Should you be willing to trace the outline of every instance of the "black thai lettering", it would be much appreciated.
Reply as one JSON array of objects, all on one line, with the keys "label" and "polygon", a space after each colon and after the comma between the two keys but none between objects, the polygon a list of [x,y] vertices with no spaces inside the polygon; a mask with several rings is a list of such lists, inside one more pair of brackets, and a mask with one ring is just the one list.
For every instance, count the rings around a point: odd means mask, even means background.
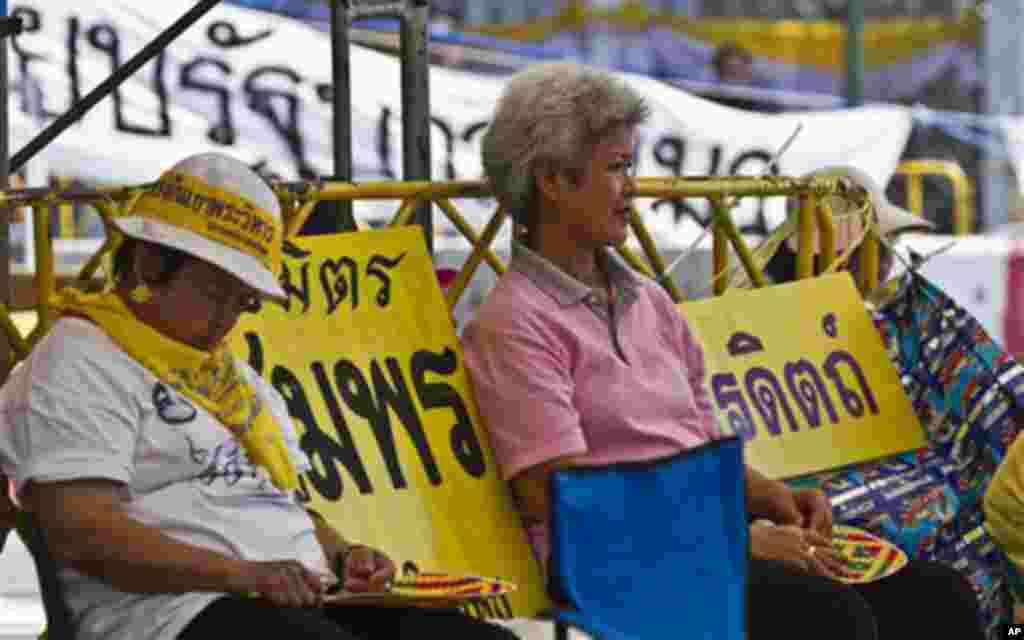
[{"label": "black thai lettering", "polygon": [[390,123],[392,112],[391,108],[387,106],[382,106],[377,128],[377,147],[379,162],[379,172],[381,176],[390,179],[395,179],[395,173],[391,167],[391,134]]},{"label": "black thai lettering", "polygon": [[755,436],[755,429],[752,415],[748,404],[740,388],[736,375],[727,372],[713,375],[710,383],[716,404],[720,411],[725,411],[733,433],[740,436],[745,440],[749,440]]},{"label": "black thai lettering", "polygon": [[370,367],[371,387],[360,370],[351,361],[341,360],[335,365],[335,381],[345,402],[355,413],[369,422],[394,488],[399,489],[408,486],[398,458],[389,410],[394,412],[412,441],[429,480],[434,485],[441,484],[441,475],[429,445],[421,422],[396,358],[390,357],[385,359],[390,378],[386,377],[378,361],[372,361]]},{"label": "black thai lettering", "polygon": [[356,446],[325,368],[321,362],[312,362],[310,368],[316,381],[329,416],[337,434],[337,444],[332,443],[327,452],[333,462],[340,462],[345,468],[356,484],[362,494],[372,493],[372,485],[367,471],[360,457]]},{"label": "black thai lettering", "polygon": [[304,314],[308,312],[311,304],[311,293],[309,279],[309,263],[307,262],[302,264],[298,271],[299,285],[293,284],[293,272],[286,262],[282,262],[282,269],[279,280],[281,285],[287,296],[283,302],[279,303],[286,311],[291,311],[291,302],[293,298],[298,298],[302,304],[302,308],[301,312]]},{"label": "black thai lettering", "polygon": [[381,288],[376,295],[376,302],[381,307],[389,306],[392,281],[389,271],[399,265],[406,255],[405,251],[394,259],[390,259],[384,256],[376,254],[372,256],[367,266],[366,273],[368,277],[374,277],[380,280],[381,284]]},{"label": "black thai lettering", "polygon": [[[20,109],[25,113],[50,118],[60,116],[59,112],[51,110],[45,103],[45,95],[42,89],[42,82],[36,79],[32,72],[32,63],[50,60],[48,56],[25,49],[19,36],[10,39],[12,48],[17,59],[17,63],[20,75],[20,83],[18,87],[21,99]],[[22,34],[30,34],[39,32],[42,28],[42,18],[39,11],[31,7],[15,6],[10,13],[10,17],[22,21]]]},{"label": "black thai lettering", "polygon": [[450,408],[456,419],[449,432],[449,442],[456,459],[466,472],[473,477],[481,477],[486,471],[486,463],[482,447],[465,404],[454,387],[445,382],[427,382],[427,374],[435,374],[449,376],[457,370],[458,360],[456,353],[450,348],[445,348],[443,352],[437,353],[426,350],[421,350],[414,353],[411,361],[411,372],[414,386],[421,405],[426,410],[438,408]]},{"label": "black thai lettering", "polygon": [[462,140],[467,143],[472,143],[474,138],[480,133],[486,130],[489,125],[489,121],[478,122],[472,123],[465,128],[461,136]]},{"label": "black thai lettering", "polygon": [[[331,315],[346,298],[350,299],[351,306],[354,311],[359,306],[358,265],[352,258],[342,257],[336,261],[329,259],[322,261],[320,268],[320,280],[327,302],[327,308],[326,315]],[[348,274],[341,273],[343,269],[347,270]]]},{"label": "black thai lettering", "polygon": [[441,132],[444,142],[444,174],[447,180],[455,180],[457,176],[454,164],[455,146],[454,147],[455,137],[452,128],[444,119],[434,116],[430,116],[430,122]]},{"label": "black thai lettering", "polygon": [[321,103],[331,105],[333,105],[334,93],[333,85],[330,83],[315,83],[314,89]]},{"label": "black thai lettering", "polygon": [[78,103],[82,99],[81,86],[81,77],[79,65],[80,52],[79,43],[81,28],[81,24],[78,16],[71,16],[68,21],[67,50],[67,58],[66,67],[71,95],[71,101],[73,105]]},{"label": "black thai lettering", "polygon": [[226,86],[201,79],[200,75],[203,69],[208,68],[214,69],[227,77],[232,75],[232,68],[223,61],[207,57],[200,57],[182,66],[180,73],[180,84],[183,88],[211,95],[217,100],[217,119],[208,131],[207,136],[210,140],[220,145],[231,146],[237,142],[237,131],[234,124],[231,106],[231,94]]},{"label": "black thai lettering", "polygon": [[[655,163],[661,168],[666,170],[673,176],[678,177],[683,175],[686,153],[686,142],[680,138],[673,136],[667,136],[658,140],[653,146],[652,153]],[[656,212],[667,205],[672,208],[673,222],[678,224],[689,218],[704,226],[709,225],[709,220],[703,216],[682,198],[660,199],[651,204],[651,211]]]},{"label": "black thai lettering", "polygon": [[[327,501],[337,501],[342,496],[342,481],[336,462],[349,463],[346,467],[351,472],[355,469],[354,479],[362,492],[366,493],[372,490],[364,471],[361,479],[358,472],[362,465],[354,446],[348,451],[321,429],[315,418],[312,408],[299,380],[291,371],[282,366],[275,366],[271,375],[271,383],[285,399],[290,415],[301,423],[304,429],[299,441],[299,445],[309,458],[312,468],[307,474],[315,490]],[[348,427],[336,425],[336,431],[340,433]]]},{"label": "black thai lettering", "polygon": [[760,415],[765,426],[772,435],[780,435],[781,431],[782,419],[785,418],[791,431],[797,431],[798,427],[795,417],[788,400],[779,381],[772,371],[764,367],[753,367],[746,372],[744,379],[747,392],[755,408]]},{"label": "black thai lettering", "polygon": [[[154,60],[153,91],[158,101],[158,114],[159,124],[153,128],[130,122],[125,114],[125,104],[123,94],[119,88],[115,88],[112,93],[116,130],[148,137],[170,137],[172,133],[168,104],[168,95],[164,78],[164,72],[167,57],[165,52],[161,52]],[[107,54],[110,60],[112,73],[122,66],[120,34],[109,24],[98,24],[88,30],[86,39],[94,48]]]},{"label": "black thai lettering", "polygon": [[[825,376],[831,380],[844,406],[851,416],[858,418],[864,416],[865,405],[872,415],[878,415],[879,407],[861,367],[854,356],[848,352],[840,350],[829,353],[822,367]],[[859,395],[855,390],[844,382],[840,368],[841,364],[846,364],[855,378],[863,395]]]},{"label": "black thai lettering", "polygon": [[823,413],[827,414],[833,424],[838,423],[838,416],[821,375],[809,360],[802,358],[794,362],[787,362],[784,367],[784,377],[786,384],[798,407],[809,425],[813,428],[819,427],[822,423]]},{"label": "black thai lettering", "polygon": [[723,152],[722,146],[718,145],[712,145],[709,160],[708,168],[704,175],[713,176],[718,175],[722,160]]},{"label": "black thai lettering", "polygon": [[229,21],[219,20],[211,23],[207,29],[207,37],[214,44],[223,48],[236,48],[249,45],[270,37],[273,33],[273,29],[266,29],[249,36],[245,36],[241,35],[237,26]]},{"label": "black thai lettering", "polygon": [[[301,113],[301,103],[296,93],[266,86],[262,83],[268,79],[282,80],[293,87],[302,83],[302,77],[292,69],[280,66],[269,66],[256,69],[250,72],[242,84],[247,96],[248,108],[254,113],[266,120],[274,131],[285,143],[302,179],[314,179],[319,173],[308,164],[304,142],[299,124]],[[284,103],[283,113],[276,107],[277,103]]]}]

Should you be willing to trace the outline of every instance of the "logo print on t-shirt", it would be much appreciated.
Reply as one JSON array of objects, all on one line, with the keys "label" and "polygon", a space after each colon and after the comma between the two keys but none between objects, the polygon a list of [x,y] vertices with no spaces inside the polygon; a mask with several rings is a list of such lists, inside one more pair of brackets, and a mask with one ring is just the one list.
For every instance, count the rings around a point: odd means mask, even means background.
[{"label": "logo print on t-shirt", "polygon": [[197,409],[162,383],[157,383],[153,390],[153,402],[161,419],[170,424],[181,424],[189,422],[196,418]]}]

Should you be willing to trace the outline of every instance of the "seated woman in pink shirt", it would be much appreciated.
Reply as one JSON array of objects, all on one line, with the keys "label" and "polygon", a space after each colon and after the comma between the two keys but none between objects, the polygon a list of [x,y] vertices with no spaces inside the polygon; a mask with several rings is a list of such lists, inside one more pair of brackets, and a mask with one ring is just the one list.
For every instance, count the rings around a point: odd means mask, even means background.
[{"label": "seated woman in pink shirt", "polygon": [[[520,227],[522,243],[515,243],[510,267],[464,331],[465,359],[501,470],[511,485],[538,557],[544,564],[547,554],[547,474],[562,465],[589,465],[664,457],[717,437],[714,412],[705,384],[704,353],[686,321],[657,284],[631,271],[608,248],[625,242],[634,187],[632,175],[637,128],[647,120],[650,109],[643,98],[619,79],[570,64],[536,65],[510,79],[482,145],[485,170],[501,201]],[[751,528],[750,639],[819,638],[823,632],[835,640],[868,640],[922,637],[981,638],[973,593],[961,575],[937,565],[914,564],[894,576],[855,589],[826,577],[828,565],[836,561],[830,546],[832,515],[826,496],[817,491],[795,491],[748,468],[748,507],[752,517],[768,519],[781,526]],[[928,614],[913,615],[908,609],[908,597],[929,602]]]}]

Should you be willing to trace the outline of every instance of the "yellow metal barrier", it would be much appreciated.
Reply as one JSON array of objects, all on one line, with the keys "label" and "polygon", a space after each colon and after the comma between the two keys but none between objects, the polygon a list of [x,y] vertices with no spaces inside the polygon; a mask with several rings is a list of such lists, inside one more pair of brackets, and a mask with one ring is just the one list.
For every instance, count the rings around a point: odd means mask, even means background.
[{"label": "yellow metal barrier", "polygon": [[[835,260],[834,233],[830,210],[818,204],[824,196],[863,197],[858,189],[849,192],[839,179],[822,177],[796,178],[771,176],[765,177],[693,178],[640,178],[636,180],[636,198],[704,198],[712,206],[714,290],[717,295],[728,289],[729,254],[731,249],[752,285],[760,288],[768,283],[751,248],[747,246],[730,215],[731,208],[743,197],[789,196],[801,202],[797,225],[799,278],[813,276],[814,238],[820,241],[825,266]],[[400,203],[391,224],[408,224],[420,202],[433,202],[474,248],[445,296],[448,304],[454,307],[483,260],[498,274],[505,272],[505,263],[490,249],[507,216],[499,207],[480,234],[466,220],[453,201],[462,198],[486,198],[492,195],[487,183],[480,181],[448,182],[384,182],[350,183],[318,182],[282,183],[274,186],[284,211],[286,235],[295,235],[319,201],[396,200]],[[32,207],[36,211],[34,236],[37,261],[36,284],[39,293],[37,306],[38,324],[26,339],[19,334],[6,308],[0,306],[0,328],[8,338],[15,361],[21,358],[54,321],[48,300],[55,288],[54,257],[49,227],[49,208],[74,203],[91,203],[100,214],[110,230],[110,220],[128,211],[147,185],[99,190],[62,189],[54,190],[30,189],[0,193],[0,207]],[[631,226],[644,258],[621,246],[618,251],[629,264],[661,283],[677,303],[685,298],[666,274],[666,265],[637,211],[632,211]],[[112,232],[98,253],[87,262],[78,275],[79,280],[92,279],[102,264],[102,257],[118,247],[119,235]],[[870,282],[878,267],[878,240],[868,237],[862,261],[861,281]],[[0,372],[0,379],[6,378],[6,370]]]},{"label": "yellow metal barrier", "polygon": [[953,229],[954,235],[963,235],[973,233],[976,229],[975,211],[973,204],[973,191],[970,180],[958,164],[950,161],[922,159],[903,161],[897,166],[896,174],[904,177],[906,181],[905,191],[907,200],[907,208],[918,215],[926,217],[923,208],[923,179],[928,176],[942,177],[951,183],[954,195]]}]

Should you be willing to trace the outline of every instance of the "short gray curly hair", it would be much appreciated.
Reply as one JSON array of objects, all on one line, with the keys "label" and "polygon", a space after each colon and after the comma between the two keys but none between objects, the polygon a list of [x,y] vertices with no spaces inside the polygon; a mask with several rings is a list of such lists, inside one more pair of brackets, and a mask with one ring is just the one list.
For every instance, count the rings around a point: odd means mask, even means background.
[{"label": "short gray curly hair", "polygon": [[548,168],[555,171],[582,169],[585,157],[596,144],[620,127],[640,125],[649,118],[651,111],[646,99],[624,82],[607,73],[571,63],[544,63],[527,68],[510,79],[496,107],[494,118],[483,139],[482,156],[484,170],[498,198],[516,222],[529,226],[531,222],[528,218],[535,190],[534,175],[537,168]]}]

